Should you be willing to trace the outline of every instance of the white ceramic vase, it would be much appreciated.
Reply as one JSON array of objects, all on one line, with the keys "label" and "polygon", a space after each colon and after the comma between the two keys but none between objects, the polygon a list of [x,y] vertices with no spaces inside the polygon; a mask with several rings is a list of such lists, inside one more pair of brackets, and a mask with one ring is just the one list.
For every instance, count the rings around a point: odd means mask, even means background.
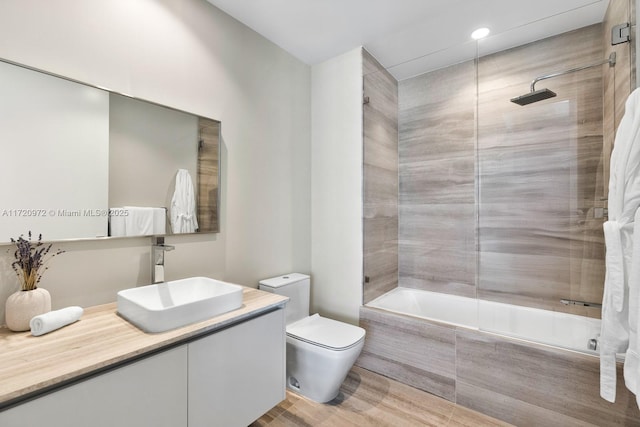
[{"label": "white ceramic vase", "polygon": [[16,332],[30,330],[30,320],[35,316],[51,311],[51,298],[49,292],[45,289],[41,288],[37,288],[29,291],[18,291],[9,296],[6,302],[5,311],[6,324],[9,329]]}]

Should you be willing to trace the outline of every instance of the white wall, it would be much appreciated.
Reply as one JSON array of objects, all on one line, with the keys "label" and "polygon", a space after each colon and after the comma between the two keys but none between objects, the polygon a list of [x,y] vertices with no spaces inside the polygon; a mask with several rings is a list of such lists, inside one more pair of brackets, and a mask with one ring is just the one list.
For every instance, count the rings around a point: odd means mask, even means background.
[{"label": "white wall", "polygon": [[362,303],[363,244],[362,201],[362,166],[363,162],[362,109],[363,86],[361,48],[357,48],[342,55],[312,67],[312,138],[311,149],[312,181],[311,248],[312,268],[312,310],[328,316],[357,324],[359,307]]},{"label": "white wall", "polygon": [[[8,0],[0,2],[0,57],[222,121],[222,172],[221,233],[216,235],[170,237],[166,242],[176,245],[176,250],[167,254],[167,280],[200,274],[255,287],[259,279],[293,271],[310,272],[310,68],[246,27],[203,0],[59,0],[52,2],[33,0]],[[71,304],[89,305],[115,300],[115,290],[148,282],[150,239],[118,239],[60,244],[68,252],[52,261],[41,285],[51,291],[54,308]],[[11,255],[9,247],[0,249],[0,303],[18,284],[9,267]]]}]

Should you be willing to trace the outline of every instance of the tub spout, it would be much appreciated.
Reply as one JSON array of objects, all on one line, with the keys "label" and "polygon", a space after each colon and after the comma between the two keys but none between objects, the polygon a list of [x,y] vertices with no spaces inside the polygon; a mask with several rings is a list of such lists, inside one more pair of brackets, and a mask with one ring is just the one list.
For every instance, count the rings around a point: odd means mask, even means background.
[{"label": "tub spout", "polygon": [[566,299],[561,299],[560,302],[565,305],[573,305],[589,307],[602,308],[602,304],[598,303],[581,301]]}]

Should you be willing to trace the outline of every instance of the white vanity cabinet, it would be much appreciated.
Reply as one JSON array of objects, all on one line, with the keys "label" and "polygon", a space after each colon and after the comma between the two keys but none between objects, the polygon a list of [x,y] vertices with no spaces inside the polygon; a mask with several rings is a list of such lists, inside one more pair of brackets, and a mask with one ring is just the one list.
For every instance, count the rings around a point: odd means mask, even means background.
[{"label": "white vanity cabinet", "polygon": [[189,427],[243,427],[250,424],[285,398],[285,327],[284,310],[278,310],[190,343],[188,355],[189,365],[188,379],[189,397]]},{"label": "white vanity cabinet", "polygon": [[169,427],[184,426],[187,412],[187,349],[185,345],[144,359],[92,378],[9,409],[0,413],[0,427],[31,427],[36,426],[59,427],[142,427],[146,426]]},{"label": "white vanity cabinet", "polygon": [[36,426],[59,427],[195,427],[205,426],[245,427],[285,398],[285,328],[284,309],[281,308],[232,325],[204,336],[31,400],[0,412],[0,427],[31,427]]}]

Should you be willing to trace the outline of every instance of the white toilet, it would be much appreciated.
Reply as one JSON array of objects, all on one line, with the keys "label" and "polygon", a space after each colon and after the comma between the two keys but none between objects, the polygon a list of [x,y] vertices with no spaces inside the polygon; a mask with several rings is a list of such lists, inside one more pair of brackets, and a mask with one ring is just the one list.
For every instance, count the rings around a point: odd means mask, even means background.
[{"label": "white toilet", "polygon": [[288,388],[315,401],[324,403],[334,399],[338,394],[341,385],[360,353],[364,344],[365,330],[357,326],[321,317],[317,313],[309,317],[310,277],[299,273],[285,275],[260,281],[258,286],[261,290],[289,297],[290,299],[285,308],[287,340],[286,349],[286,371]]}]

